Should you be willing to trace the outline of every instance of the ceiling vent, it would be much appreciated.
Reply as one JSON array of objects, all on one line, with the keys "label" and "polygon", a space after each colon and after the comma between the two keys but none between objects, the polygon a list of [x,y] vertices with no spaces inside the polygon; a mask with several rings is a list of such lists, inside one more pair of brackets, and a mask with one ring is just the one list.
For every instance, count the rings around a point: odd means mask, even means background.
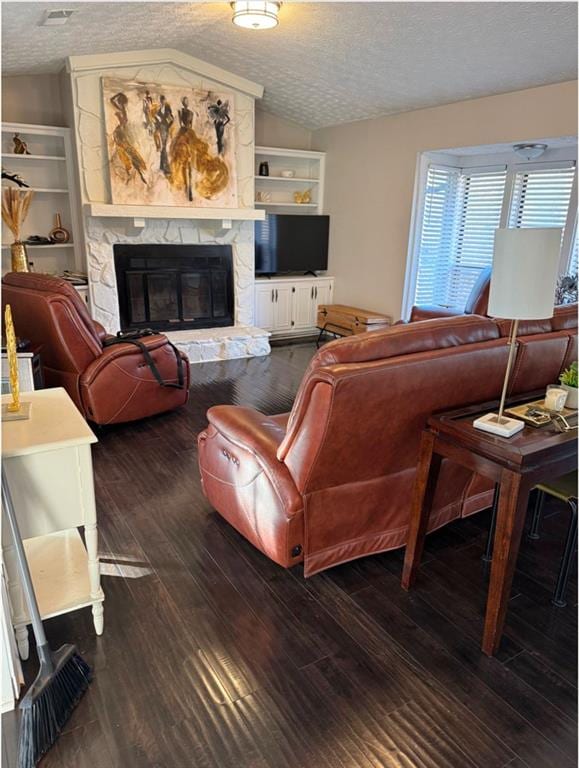
[{"label": "ceiling vent", "polygon": [[56,10],[50,10],[46,11],[40,25],[45,26],[57,26],[66,24],[73,13],[73,10],[61,9]]}]

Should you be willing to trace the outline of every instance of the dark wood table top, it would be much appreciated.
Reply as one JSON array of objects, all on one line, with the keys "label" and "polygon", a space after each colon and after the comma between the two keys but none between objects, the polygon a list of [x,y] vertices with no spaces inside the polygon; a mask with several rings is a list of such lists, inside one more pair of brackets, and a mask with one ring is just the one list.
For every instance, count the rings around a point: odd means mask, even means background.
[{"label": "dark wood table top", "polygon": [[[428,420],[428,427],[440,437],[516,471],[523,471],[527,468],[538,463],[548,455],[550,459],[559,454],[577,453],[577,428],[567,432],[559,431],[552,422],[540,427],[525,426],[523,430],[511,438],[504,438],[475,428],[472,423],[477,417],[486,413],[498,411],[498,402],[490,402],[432,416]],[[518,398],[509,405],[531,402],[537,399],[537,393]]]}]

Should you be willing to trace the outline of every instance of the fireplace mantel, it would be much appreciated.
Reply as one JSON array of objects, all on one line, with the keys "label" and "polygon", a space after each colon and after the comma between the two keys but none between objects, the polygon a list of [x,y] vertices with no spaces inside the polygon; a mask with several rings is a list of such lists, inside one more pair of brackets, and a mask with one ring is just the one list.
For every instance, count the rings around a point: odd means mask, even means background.
[{"label": "fireplace mantel", "polygon": [[118,205],[103,203],[90,203],[85,206],[86,213],[90,216],[100,218],[117,218],[132,219],[134,228],[140,229],[144,228],[146,219],[155,219],[222,220],[223,229],[230,229],[232,221],[247,221],[264,220],[266,211],[252,208],[195,208],[184,206],[156,206]]}]

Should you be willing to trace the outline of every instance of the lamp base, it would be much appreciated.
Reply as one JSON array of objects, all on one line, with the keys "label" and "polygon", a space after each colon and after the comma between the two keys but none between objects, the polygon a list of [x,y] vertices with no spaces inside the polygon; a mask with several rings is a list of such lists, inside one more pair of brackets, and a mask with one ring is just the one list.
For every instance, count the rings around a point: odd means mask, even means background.
[{"label": "lamp base", "polygon": [[523,429],[525,425],[523,421],[503,416],[500,421],[498,415],[490,413],[476,419],[473,423],[473,427],[480,430],[503,437],[508,438],[512,437]]},{"label": "lamp base", "polygon": [[19,411],[9,411],[9,404],[2,404],[1,417],[2,421],[6,421],[25,420],[30,418],[31,410],[31,402],[21,402]]}]

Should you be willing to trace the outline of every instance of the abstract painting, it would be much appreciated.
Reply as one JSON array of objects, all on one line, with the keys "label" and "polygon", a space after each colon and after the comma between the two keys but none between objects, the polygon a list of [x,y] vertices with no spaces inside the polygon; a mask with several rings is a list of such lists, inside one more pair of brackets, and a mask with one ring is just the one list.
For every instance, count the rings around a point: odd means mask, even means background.
[{"label": "abstract painting", "polygon": [[103,78],[103,94],[112,204],[162,205],[237,208],[237,180],[235,163],[234,98],[232,94],[193,89],[186,86],[164,85],[124,81],[116,78]]}]

